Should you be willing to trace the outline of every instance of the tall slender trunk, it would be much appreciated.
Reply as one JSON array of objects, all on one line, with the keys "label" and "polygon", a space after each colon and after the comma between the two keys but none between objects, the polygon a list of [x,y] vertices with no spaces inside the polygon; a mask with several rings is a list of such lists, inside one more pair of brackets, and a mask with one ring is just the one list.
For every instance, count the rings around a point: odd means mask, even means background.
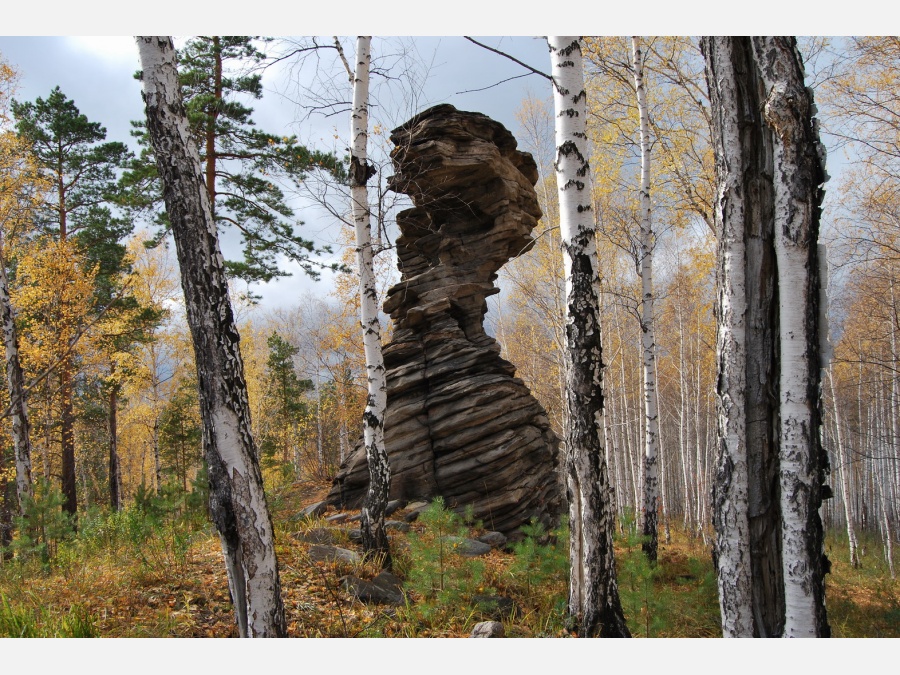
[{"label": "tall slender trunk", "polygon": [[853,522],[849,488],[847,477],[847,468],[844,461],[844,452],[838,403],[834,388],[833,371],[829,370],[827,375],[832,402],[832,409],[834,414],[835,438],[837,461],[840,473],[841,486],[850,552],[850,560],[852,568],[858,568],[860,563],[857,549],[858,545]]},{"label": "tall slender trunk", "polygon": [[60,365],[60,396],[62,408],[61,412],[62,478],[62,491],[64,498],[63,509],[74,516],[77,512],[77,483],[75,457],[75,445],[74,428],[75,418],[73,400],[73,391],[72,374],[73,366],[71,356],[67,354],[63,359]]},{"label": "tall slender trunk", "polygon": [[639,195],[640,207],[640,254],[639,267],[642,286],[641,318],[644,395],[644,437],[642,510],[643,514],[643,538],[642,549],[651,563],[656,562],[658,553],[659,471],[659,421],[656,372],[656,348],[654,328],[654,296],[652,266],[654,239],[650,190],[650,169],[651,155],[647,97],[643,75],[644,57],[640,48],[640,38],[632,36],[633,73],[639,114],[640,134],[641,167]]},{"label": "tall slender trunk", "polygon": [[325,462],[324,451],[324,444],[323,433],[324,435],[322,416],[322,401],[320,381],[320,374],[317,366],[315,384],[317,401],[316,406],[316,431],[317,457],[319,469],[323,471]]},{"label": "tall slender trunk", "polygon": [[180,267],[189,326],[191,330],[198,375],[204,451],[209,477],[211,515],[220,535],[240,636],[280,637],[287,635],[275,549],[274,532],[267,505],[251,427],[246,381],[217,233],[196,147],[193,143],[180,92],[175,51],[171,38],[163,36],[137,36],[136,41],[140,52],[147,127],[155,152]]},{"label": "tall slender trunk", "polygon": [[[75,435],[74,431],[75,419],[73,399],[73,360],[67,344],[63,344],[62,348],[66,350],[59,365],[61,413],[60,419],[61,431],[61,455],[62,491],[64,498],[63,509],[73,516],[77,516],[77,481],[75,459]],[[59,237],[62,242],[67,241],[67,207],[63,168],[61,163],[57,170],[59,175],[58,196]]]},{"label": "tall slender trunk", "polygon": [[355,73],[351,74],[353,93],[351,120],[351,161],[350,165],[351,213],[355,225],[357,258],[360,277],[360,311],[367,376],[367,402],[363,416],[364,440],[370,479],[366,496],[361,512],[361,530],[363,547],[366,553],[381,558],[382,565],[389,568],[391,564],[388,540],[384,528],[385,512],[390,486],[391,473],[384,442],[384,425],[387,394],[385,370],[382,350],[371,232],[371,216],[368,203],[367,181],[376,171],[367,163],[368,91],[371,36],[358,36]]},{"label": "tall slender trunk", "polygon": [[580,636],[629,637],[618,593],[613,545],[614,519],[609,506],[609,484],[603,450],[599,442],[598,424],[602,423],[603,400],[602,383],[602,347],[598,321],[600,290],[596,242],[591,210],[591,177],[587,158],[586,107],[580,37],[548,37],[551,54],[554,100],[556,115],[556,169],[560,210],[560,227],[566,282],[566,357],[568,422],[566,430],[566,480],[570,522],[570,587],[568,612],[574,628]]},{"label": "tall slender trunk", "polygon": [[109,394],[109,484],[110,506],[113,511],[121,510],[121,478],[117,445],[117,423],[118,401],[118,386],[112,383]]},{"label": "tall slender trunk", "polygon": [[10,299],[5,257],[2,253],[2,239],[0,239],[0,322],[2,326],[5,350],[7,380],[9,392],[15,462],[16,494],[20,514],[24,516],[27,503],[34,495],[31,464],[30,426],[27,408],[24,378],[18,355],[18,338]]},{"label": "tall slender trunk", "polygon": [[214,60],[213,85],[213,100],[210,107],[207,111],[207,125],[205,137],[205,159],[206,169],[205,174],[206,186],[210,202],[210,207],[214,217],[215,213],[216,185],[216,167],[217,163],[216,142],[217,132],[216,127],[221,105],[223,90],[222,85],[223,69],[220,36],[213,36],[213,56]]}]

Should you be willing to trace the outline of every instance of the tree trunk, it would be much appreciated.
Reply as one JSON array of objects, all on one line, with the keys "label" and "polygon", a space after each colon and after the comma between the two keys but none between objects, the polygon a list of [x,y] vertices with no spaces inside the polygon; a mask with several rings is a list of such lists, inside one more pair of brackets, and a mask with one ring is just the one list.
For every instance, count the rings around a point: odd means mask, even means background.
[{"label": "tree trunk", "polygon": [[560,210],[560,226],[566,281],[566,366],[567,378],[566,479],[570,521],[570,585],[568,611],[572,625],[579,636],[630,637],[619,599],[613,546],[614,518],[609,507],[609,484],[603,449],[600,445],[598,424],[602,421],[603,402],[602,381],[602,348],[598,320],[600,290],[595,234],[591,209],[591,179],[587,158],[586,109],[580,37],[548,37],[551,55],[556,123],[556,168]]},{"label": "tree trunk", "polygon": [[121,510],[121,479],[117,446],[117,423],[118,401],[118,387],[114,384],[110,386],[109,401],[109,482],[110,508],[115,511]]},{"label": "tree trunk", "polygon": [[14,320],[13,309],[10,300],[5,258],[0,254],[0,321],[2,325],[5,349],[7,380],[9,391],[15,461],[16,493],[20,515],[24,516],[27,501],[34,496],[31,465],[30,425],[27,408],[24,378],[18,355],[18,338]]},{"label": "tree trunk", "polygon": [[379,558],[384,567],[390,568],[391,562],[388,541],[384,526],[387,501],[390,488],[391,473],[384,442],[384,425],[387,395],[385,371],[382,348],[371,232],[371,223],[366,182],[376,172],[367,162],[368,92],[371,36],[359,36],[357,40],[356,71],[351,76],[353,95],[351,118],[351,156],[350,165],[351,215],[355,226],[357,259],[360,277],[360,312],[367,376],[367,401],[363,416],[364,441],[370,480],[361,513],[361,528],[363,548],[366,554]]},{"label": "tree trunk", "polygon": [[743,153],[739,112],[741,87],[735,65],[734,46],[732,40],[710,39],[705,44],[705,54],[709,71],[710,97],[714,115],[714,135],[717,177],[719,186],[716,214],[718,233],[719,260],[717,353],[718,359],[718,386],[717,390],[719,443],[714,492],[715,561],[717,566],[719,598],[723,637],[751,637],[754,633],[750,532],[748,515],[749,489],[747,395],[747,344],[754,336],[747,334],[748,296],[746,273],[745,217],[748,205],[744,203],[743,168],[740,163],[733,164],[725,158],[741,158]]},{"label": "tree trunk", "polygon": [[72,371],[73,367],[71,355],[67,354],[63,357],[60,367],[60,395],[62,410],[61,414],[62,478],[62,490],[65,500],[62,508],[68,513],[74,516],[77,514],[77,481],[75,459],[75,448],[74,427],[75,419],[73,399]]},{"label": "tree trunk", "polygon": [[838,402],[834,388],[833,371],[829,371],[828,375],[829,387],[832,400],[832,408],[834,416],[835,432],[835,441],[838,467],[840,471],[841,491],[844,504],[844,508],[850,553],[850,563],[853,568],[858,568],[860,564],[859,560],[857,539],[854,527],[847,476],[847,467],[844,462],[844,452],[840,421]]},{"label": "tree trunk", "polygon": [[767,91],[763,117],[774,135],[774,159],[775,245],[780,293],[779,309],[780,373],[780,426],[779,449],[783,560],[785,591],[785,637],[826,637],[830,635],[824,601],[824,575],[829,570],[824,551],[824,532],[818,511],[821,504],[828,457],[821,446],[821,378],[818,237],[825,174],[811,90],[806,89],[802,61],[793,38],[753,38],[754,58]]},{"label": "tree trunk", "polygon": [[639,267],[642,286],[641,319],[644,390],[644,448],[643,465],[644,473],[642,502],[643,522],[643,538],[642,549],[651,563],[656,563],[658,551],[659,473],[659,422],[656,371],[656,349],[654,329],[654,297],[652,267],[654,236],[652,228],[652,210],[650,194],[650,155],[649,114],[643,74],[643,58],[638,37],[632,37],[632,49],[634,77],[640,125],[641,172],[640,197],[640,254]]},{"label": "tree trunk", "polygon": [[[824,605],[824,575],[827,570],[819,512],[827,459],[820,447],[820,388],[818,221],[824,178],[810,96],[803,85],[803,71],[793,38],[703,38],[713,112],[718,188],[717,221],[720,228],[719,331],[719,455],[715,490],[717,557],[724,634],[770,636],[829,635]],[[749,526],[749,548],[742,529],[745,517]],[[750,551],[749,582],[743,553]],[[753,616],[752,633],[748,630],[748,612]],[[748,606],[748,583],[753,602]]]},{"label": "tree trunk", "polygon": [[208,465],[211,515],[220,535],[240,636],[281,637],[287,633],[281,597],[272,523],[267,507],[255,445],[251,431],[247,391],[236,328],[215,225],[197,150],[191,137],[178,83],[175,49],[169,36],[138,36],[136,40],[140,53],[148,132],[156,153],[157,165],[164,188],[164,196],[177,251],[189,325],[192,336],[198,374],[205,458]]}]

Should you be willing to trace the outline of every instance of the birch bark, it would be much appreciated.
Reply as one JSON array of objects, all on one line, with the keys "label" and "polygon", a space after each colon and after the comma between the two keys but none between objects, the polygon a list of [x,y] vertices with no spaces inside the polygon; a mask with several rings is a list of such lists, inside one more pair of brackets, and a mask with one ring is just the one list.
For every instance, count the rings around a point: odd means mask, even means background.
[{"label": "birch bark", "polygon": [[0,323],[2,327],[5,350],[7,380],[9,391],[15,461],[16,485],[16,492],[20,515],[25,515],[25,509],[28,500],[34,498],[31,464],[30,426],[27,408],[24,378],[18,355],[18,340],[10,298],[5,258],[2,254],[2,233],[0,233]]},{"label": "birch bark", "polygon": [[[820,158],[811,97],[803,84],[803,68],[793,38],[703,38],[713,115],[718,193],[716,218],[720,233],[718,369],[719,450],[715,490],[716,553],[724,634],[729,635],[829,635],[824,603],[824,576],[828,567],[819,515],[827,459],[820,446],[820,291],[817,238],[824,171]],[[749,551],[749,572],[744,551]]]},{"label": "birch bark", "polygon": [[564,260],[566,295],[566,371],[567,375],[566,482],[570,521],[570,566],[569,615],[573,627],[579,636],[630,637],[623,615],[618,592],[613,546],[614,519],[609,506],[609,483],[599,431],[603,415],[602,370],[602,350],[598,319],[600,292],[598,262],[591,206],[591,186],[586,133],[586,97],[583,78],[581,39],[573,36],[548,37],[551,56],[553,91],[556,116],[556,170],[560,210],[560,231]]},{"label": "birch bark", "polygon": [[779,386],[780,422],[779,452],[785,611],[784,637],[824,637],[830,635],[824,603],[824,574],[827,570],[823,529],[819,513],[827,458],[821,446],[819,307],[820,288],[817,241],[825,175],[816,125],[811,91],[805,87],[802,61],[793,38],[757,37],[752,39],[754,59],[767,93],[762,117],[774,133],[775,250],[778,269],[780,368]]},{"label": "birch bark", "polygon": [[197,149],[191,137],[179,87],[174,45],[168,36],[137,36],[136,40],[140,55],[147,126],[156,156],[179,262],[189,324],[192,335],[197,366],[203,428],[203,444],[209,472],[210,513],[220,535],[240,636],[279,637],[287,634],[271,523],[251,429],[246,385],[236,329],[214,220]]},{"label": "birch bark", "polygon": [[351,194],[351,215],[355,226],[357,259],[360,277],[360,310],[367,375],[367,402],[363,416],[364,440],[370,477],[368,490],[361,512],[361,530],[364,550],[368,554],[380,557],[385,567],[390,567],[391,562],[387,537],[385,531],[385,511],[390,485],[390,468],[384,442],[384,426],[387,392],[378,310],[367,181],[376,172],[367,162],[367,143],[370,52],[371,36],[358,36],[357,41],[356,67],[351,76],[353,91],[351,122],[351,159],[350,172]]},{"label": "birch bark", "polygon": [[632,64],[639,115],[640,133],[641,168],[639,193],[640,209],[640,258],[639,265],[642,288],[641,317],[643,374],[644,378],[644,450],[643,467],[644,471],[643,490],[643,551],[651,563],[656,563],[658,551],[659,473],[659,425],[656,368],[656,349],[654,327],[654,296],[652,267],[654,240],[650,191],[650,171],[651,153],[649,127],[649,112],[643,74],[644,58],[640,48],[640,38],[634,36],[632,40]]},{"label": "birch bark", "polygon": [[715,547],[722,628],[724,637],[752,637],[754,633],[748,512],[749,500],[749,482],[747,454],[746,383],[746,334],[747,300],[744,231],[745,213],[743,195],[738,89],[731,40],[711,38],[704,45],[709,72],[710,95],[713,119],[718,191],[715,207],[718,230],[719,261],[717,354],[718,380],[717,397],[719,442],[713,498],[716,539]]},{"label": "birch bark", "polygon": [[847,478],[847,467],[844,462],[844,449],[838,403],[834,387],[833,373],[829,369],[828,376],[829,388],[832,401],[832,408],[834,416],[835,430],[835,441],[838,465],[840,470],[841,489],[844,505],[844,513],[846,521],[850,554],[850,563],[853,568],[858,568],[860,564],[858,552],[858,545],[853,520],[853,516],[850,499],[849,485]]}]

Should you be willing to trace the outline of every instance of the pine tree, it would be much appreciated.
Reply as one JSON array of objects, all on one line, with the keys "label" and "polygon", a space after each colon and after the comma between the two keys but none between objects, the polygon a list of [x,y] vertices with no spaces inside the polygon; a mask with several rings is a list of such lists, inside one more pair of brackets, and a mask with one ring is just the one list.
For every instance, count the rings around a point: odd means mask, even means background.
[{"label": "pine tree", "polygon": [[307,410],[304,394],[314,389],[313,381],[306,379],[300,380],[294,364],[294,358],[300,349],[287,342],[276,330],[266,339],[269,352],[266,366],[269,378],[269,397],[275,400],[273,440],[264,439],[264,448],[267,441],[273,444],[281,443],[282,447],[282,460],[286,463],[290,461],[290,445],[297,442],[297,428],[298,420],[306,416]]},{"label": "pine tree", "polygon": [[[109,205],[118,198],[116,169],[128,159],[129,153],[125,145],[118,142],[104,142],[107,132],[99,123],[91,122],[56,86],[47,98],[24,103],[13,102],[12,107],[18,133],[30,143],[42,174],[54,183],[48,199],[37,214],[36,223],[41,233],[64,244],[71,239],[86,259],[86,268],[96,268],[93,308],[95,314],[111,302],[117,275],[121,272],[125,250],[118,241],[131,230],[130,222],[115,217]],[[73,515],[77,509],[73,393],[74,361],[71,353],[66,353],[58,366],[61,403],[62,482],[66,510]],[[84,321],[87,317],[64,317],[66,323]]]},{"label": "pine tree", "polygon": [[[319,248],[310,240],[299,235],[294,212],[287,202],[284,187],[298,187],[311,171],[324,170],[341,179],[347,178],[343,162],[332,154],[311,150],[300,144],[295,136],[280,136],[257,129],[252,118],[253,109],[241,101],[246,99],[259,100],[263,96],[262,77],[259,70],[266,57],[257,45],[267,40],[251,36],[199,36],[193,38],[178,52],[179,81],[192,135],[199,151],[207,190],[217,226],[221,233],[232,226],[239,230],[243,245],[244,261],[226,261],[227,275],[251,282],[263,282],[289,274],[278,268],[278,258],[282,256],[300,265],[309,276],[317,278],[322,267],[337,269],[337,265],[323,265],[312,258],[317,254],[331,252],[328,247]],[[138,208],[157,208],[162,200],[162,193],[143,122],[134,122],[135,133],[146,149],[123,178],[129,189],[131,204]]]}]

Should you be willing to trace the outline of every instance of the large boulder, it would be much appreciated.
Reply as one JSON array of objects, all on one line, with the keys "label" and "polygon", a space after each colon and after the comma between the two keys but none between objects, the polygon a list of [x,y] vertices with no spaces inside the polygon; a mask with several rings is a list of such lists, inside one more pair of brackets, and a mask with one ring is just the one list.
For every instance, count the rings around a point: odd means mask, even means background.
[{"label": "large boulder", "polygon": [[[499,268],[534,245],[532,231],[541,215],[534,187],[539,175],[531,155],[517,150],[515,138],[502,125],[481,114],[456,110],[452,105],[440,105],[427,110],[392,132],[394,174],[388,186],[411,197],[415,207],[397,215],[401,235],[396,242],[401,281],[388,291],[384,309],[393,318],[393,339],[384,349],[388,392],[384,439],[392,471],[390,498],[410,501],[443,496],[448,507],[462,511],[471,504],[474,517],[493,530],[508,534],[535,517],[546,525],[555,524],[563,502],[556,476],[559,440],[550,427],[546,412],[515,373],[515,366],[500,357],[500,345],[483,330],[487,296],[500,292],[494,285]],[[364,499],[369,477],[364,447],[360,443],[342,466],[326,501],[339,508],[358,508]]]}]

